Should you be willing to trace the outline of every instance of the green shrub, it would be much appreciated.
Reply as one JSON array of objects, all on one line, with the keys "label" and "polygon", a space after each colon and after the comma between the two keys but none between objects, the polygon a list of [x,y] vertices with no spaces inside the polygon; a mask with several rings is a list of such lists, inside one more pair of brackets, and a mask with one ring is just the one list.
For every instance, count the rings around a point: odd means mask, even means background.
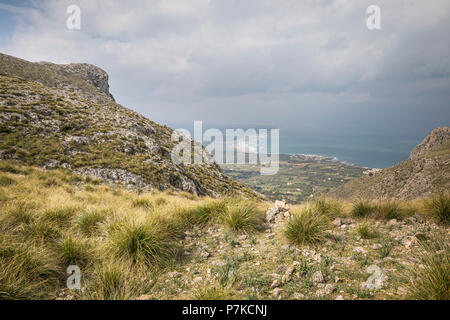
[{"label": "green shrub", "polygon": [[426,212],[434,218],[441,223],[446,224],[450,224],[450,193],[446,192],[447,193],[440,193],[425,201],[425,206]]},{"label": "green shrub", "polygon": [[239,200],[237,201],[232,201],[222,213],[220,219],[225,226],[234,231],[254,232],[262,228],[263,221],[263,217],[262,213],[258,210],[256,204],[251,201],[247,200]]},{"label": "green shrub", "polygon": [[287,222],[284,230],[284,234],[288,241],[292,243],[302,245],[317,242],[323,240],[325,236],[325,230],[330,226],[329,219],[325,216],[321,214],[316,212],[311,208],[305,208],[299,213],[294,213],[291,219]]}]

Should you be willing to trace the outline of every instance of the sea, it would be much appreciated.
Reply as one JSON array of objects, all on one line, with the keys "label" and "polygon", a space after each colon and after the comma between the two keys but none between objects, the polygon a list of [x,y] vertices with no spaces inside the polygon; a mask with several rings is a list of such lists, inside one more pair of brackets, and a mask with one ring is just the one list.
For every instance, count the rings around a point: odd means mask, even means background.
[{"label": "sea", "polygon": [[[377,132],[368,132],[364,129],[360,130],[351,130],[328,128],[297,126],[283,126],[277,128],[279,129],[279,154],[298,154],[315,155],[333,158],[337,161],[364,167],[373,168],[385,168],[390,167],[408,158],[411,151],[416,145],[418,145],[431,130],[427,131],[396,132],[395,130],[388,132],[381,130]],[[183,128],[188,130],[193,134],[193,123],[189,124],[174,124],[168,125],[174,129]],[[215,127],[225,134],[225,129],[236,129],[241,128],[245,130],[250,128],[233,125],[227,126],[221,126]],[[257,133],[261,129],[267,129],[270,136],[270,130],[275,128],[259,127],[255,127]],[[203,125],[203,132],[212,127]],[[268,144],[270,146],[270,140]]]}]

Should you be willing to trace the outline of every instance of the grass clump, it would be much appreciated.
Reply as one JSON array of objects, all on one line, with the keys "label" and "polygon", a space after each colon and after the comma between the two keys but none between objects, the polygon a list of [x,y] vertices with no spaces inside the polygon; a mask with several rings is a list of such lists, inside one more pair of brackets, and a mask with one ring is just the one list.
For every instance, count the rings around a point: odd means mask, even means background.
[{"label": "grass clump", "polygon": [[341,203],[339,201],[330,199],[323,198],[319,198],[315,200],[314,201],[312,207],[314,211],[320,214],[332,217],[334,217],[338,216],[342,214],[343,210]]},{"label": "grass clump", "polygon": [[58,248],[60,253],[61,260],[65,266],[74,265],[85,266],[91,258],[90,250],[89,246],[85,242],[75,238],[70,235],[66,235],[60,240],[58,244]]},{"label": "grass clump", "polygon": [[251,201],[247,200],[239,200],[235,201],[231,201],[227,206],[226,210],[222,212],[222,214],[220,217],[221,222],[228,228],[234,231],[253,232],[261,229],[263,221],[263,214],[258,209],[255,203]]},{"label": "grass clump", "polygon": [[97,265],[94,269],[94,273],[89,279],[88,284],[80,295],[80,299],[95,300],[124,300],[136,298],[148,289],[145,285],[137,281],[137,277],[130,272],[127,266],[117,261],[102,264],[101,266]]},{"label": "grass clump", "polygon": [[152,202],[148,199],[142,198],[138,198],[140,199],[136,199],[132,202],[132,206],[136,208],[142,208],[146,210],[149,210],[153,208],[153,206]]},{"label": "grass clump", "polygon": [[425,211],[436,220],[444,224],[450,224],[450,192],[440,193],[436,195],[425,201],[424,206],[425,204]]},{"label": "grass clump", "polygon": [[227,209],[226,202],[222,200],[206,200],[193,207],[187,208],[180,208],[178,214],[184,221],[187,227],[195,225],[204,225],[211,221],[215,220],[226,212]]},{"label": "grass clump", "polygon": [[198,288],[198,289],[194,291],[194,296],[193,296],[195,300],[232,300],[232,296],[231,291],[219,285],[215,285],[210,287],[204,288]]},{"label": "grass clump", "polygon": [[48,209],[44,211],[41,218],[45,221],[55,225],[61,228],[68,227],[72,219],[80,209],[78,207],[70,206],[60,207]]},{"label": "grass clump", "polygon": [[374,218],[382,220],[389,220],[393,219],[402,220],[405,215],[405,211],[397,201],[393,200],[389,200],[380,203],[376,206],[373,215]]},{"label": "grass clump", "polygon": [[362,218],[367,217],[370,213],[374,211],[374,207],[370,202],[363,200],[359,200],[355,202],[354,202],[352,207],[351,214],[355,217]]},{"label": "grass clump", "polygon": [[419,259],[423,267],[415,268],[411,268],[408,278],[412,279],[409,283],[409,299],[428,300],[450,300],[450,244],[444,239],[438,239],[430,243],[421,242],[421,247]]},{"label": "grass clump", "polygon": [[175,251],[173,242],[174,237],[163,223],[153,220],[138,220],[130,218],[123,218],[118,221],[113,222],[109,227],[108,233],[110,240],[110,247],[115,254],[119,257],[129,259],[136,264],[142,263],[149,266],[160,266],[170,258],[174,256]]},{"label": "grass clump", "polygon": [[378,234],[376,230],[367,222],[362,222],[364,223],[359,224],[356,229],[356,233],[363,239],[371,239],[376,238]]},{"label": "grass clump", "polygon": [[17,183],[15,179],[12,178],[5,175],[1,175],[0,178],[0,186],[3,187],[9,186],[13,185]]},{"label": "grass clump", "polygon": [[101,223],[105,221],[108,211],[100,210],[95,210],[95,209],[83,213],[80,215],[77,221],[77,225],[79,229],[84,235],[89,236],[93,235],[98,229],[100,224]]},{"label": "grass clump", "polygon": [[324,215],[317,212],[312,208],[304,208],[298,213],[294,212],[292,218],[286,224],[284,231],[284,235],[289,242],[296,244],[301,245],[318,242],[325,238],[325,231],[329,226],[329,219]]}]

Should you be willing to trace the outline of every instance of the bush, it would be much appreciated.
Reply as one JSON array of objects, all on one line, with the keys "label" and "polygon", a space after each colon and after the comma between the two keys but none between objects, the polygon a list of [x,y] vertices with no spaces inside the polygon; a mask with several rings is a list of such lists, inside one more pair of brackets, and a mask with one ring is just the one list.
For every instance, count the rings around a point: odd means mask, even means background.
[{"label": "bush", "polygon": [[450,193],[440,193],[434,196],[430,199],[425,201],[425,211],[429,214],[434,218],[441,223],[445,224],[449,224],[450,220]]},{"label": "bush", "polygon": [[170,234],[166,226],[162,223],[158,221],[139,221],[128,218],[124,218],[114,222],[109,226],[108,232],[110,239],[110,246],[113,251],[118,257],[130,259],[134,263],[143,263],[149,266],[158,266],[165,263],[169,257],[173,257],[175,251],[173,241],[174,235]]},{"label": "bush", "polygon": [[354,217],[358,217],[360,218],[367,217],[370,213],[374,211],[374,206],[370,203],[368,201],[360,200],[354,203],[353,204],[353,205],[351,213]]},{"label": "bush", "polygon": [[225,226],[234,231],[254,232],[262,228],[263,221],[263,217],[262,213],[258,210],[256,204],[248,200],[240,200],[236,201],[232,201],[222,213],[220,219]]},{"label": "bush", "polygon": [[330,226],[329,219],[325,216],[321,214],[316,212],[311,208],[305,208],[299,213],[294,213],[291,219],[287,222],[284,230],[284,234],[287,239],[292,243],[302,245],[317,242],[323,240],[325,236],[325,230]]},{"label": "bush", "polygon": [[409,283],[409,299],[432,300],[450,300],[450,244],[444,239],[439,239],[429,244],[421,241],[421,250],[419,259],[423,268],[411,268],[407,280],[412,279]]}]

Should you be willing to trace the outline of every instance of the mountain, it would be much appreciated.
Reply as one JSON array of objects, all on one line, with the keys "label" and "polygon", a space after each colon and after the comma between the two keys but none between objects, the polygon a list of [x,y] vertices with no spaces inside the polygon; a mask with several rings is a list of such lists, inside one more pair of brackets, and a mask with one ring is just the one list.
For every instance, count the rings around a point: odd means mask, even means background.
[{"label": "mountain", "polygon": [[173,130],[165,126],[156,123],[135,112],[117,104],[109,91],[108,74],[98,67],[88,64],[77,63],[61,65],[46,62],[34,63],[0,53],[0,159],[13,159],[19,163],[51,169],[63,168],[79,174],[142,189],[170,189],[186,191],[194,194],[214,196],[223,195],[243,195],[252,197],[256,195],[252,190],[226,176],[215,163],[194,165],[175,165],[171,159],[171,151],[176,144],[171,138]]},{"label": "mountain", "polygon": [[417,146],[412,151],[407,159],[394,166],[351,181],[333,190],[329,195],[340,198],[356,198],[358,197],[380,199],[394,198],[399,199],[412,199],[429,195],[436,192],[446,191],[450,189],[450,127],[440,127],[435,129]]}]

